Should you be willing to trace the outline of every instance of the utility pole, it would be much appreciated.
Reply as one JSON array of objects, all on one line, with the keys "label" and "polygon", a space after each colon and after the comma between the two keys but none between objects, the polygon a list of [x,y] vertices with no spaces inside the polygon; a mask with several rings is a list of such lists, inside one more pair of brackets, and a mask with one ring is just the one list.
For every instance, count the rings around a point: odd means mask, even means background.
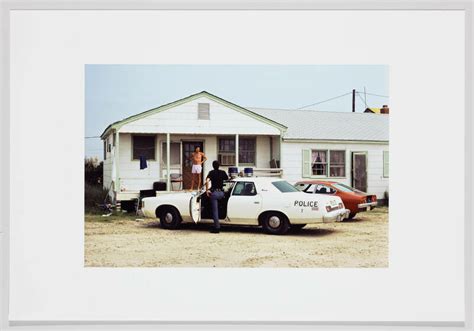
[{"label": "utility pole", "polygon": [[352,91],[352,112],[355,112],[355,101],[356,91],[354,88]]}]

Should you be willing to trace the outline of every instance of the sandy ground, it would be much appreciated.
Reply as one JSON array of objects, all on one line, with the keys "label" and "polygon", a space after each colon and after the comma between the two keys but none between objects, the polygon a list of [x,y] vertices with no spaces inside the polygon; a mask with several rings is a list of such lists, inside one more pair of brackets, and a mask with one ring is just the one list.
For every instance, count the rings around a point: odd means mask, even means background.
[{"label": "sandy ground", "polygon": [[372,211],[358,214],[354,220],[340,223],[309,225],[299,231],[293,231],[283,236],[266,235],[261,228],[228,226],[224,227],[220,234],[210,234],[208,225],[183,224],[179,230],[167,230],[161,229],[157,220],[135,221],[136,217],[126,216],[112,216],[107,218],[99,216],[87,215],[85,225],[85,266],[90,267],[388,267],[388,208],[377,208]]}]

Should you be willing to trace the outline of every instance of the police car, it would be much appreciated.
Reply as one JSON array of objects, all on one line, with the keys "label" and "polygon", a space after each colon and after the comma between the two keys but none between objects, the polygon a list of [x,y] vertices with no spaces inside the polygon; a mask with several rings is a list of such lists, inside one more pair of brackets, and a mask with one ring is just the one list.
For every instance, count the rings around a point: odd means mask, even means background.
[{"label": "police car", "polygon": [[[349,211],[345,208],[341,198],[336,196],[310,195],[300,191],[285,180],[268,177],[238,177],[225,182],[224,188],[225,198],[219,201],[218,209],[221,224],[262,226],[268,234],[284,234],[291,228],[301,229],[307,224],[341,221],[349,216]],[[162,227],[168,229],[177,229],[182,222],[213,223],[210,200],[203,187],[199,192],[175,192],[159,194],[155,197],[149,197],[141,200],[141,209],[145,217],[159,218]]]}]

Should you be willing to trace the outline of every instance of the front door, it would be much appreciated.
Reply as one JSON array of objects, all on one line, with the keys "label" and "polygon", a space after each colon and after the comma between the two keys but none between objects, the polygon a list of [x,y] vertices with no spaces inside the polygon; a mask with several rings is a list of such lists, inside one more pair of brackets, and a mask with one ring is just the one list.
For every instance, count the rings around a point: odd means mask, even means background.
[{"label": "front door", "polygon": [[[191,154],[192,154],[198,145],[203,153],[204,152],[203,147],[203,141],[183,141],[182,143],[183,161],[182,165],[183,183],[183,189],[190,189],[192,180],[192,162],[190,159]],[[201,184],[202,182],[202,176],[201,178]],[[195,183],[195,189],[197,184]]]},{"label": "front door", "polygon": [[367,153],[363,152],[353,152],[352,155],[352,186],[360,191],[367,192]]}]

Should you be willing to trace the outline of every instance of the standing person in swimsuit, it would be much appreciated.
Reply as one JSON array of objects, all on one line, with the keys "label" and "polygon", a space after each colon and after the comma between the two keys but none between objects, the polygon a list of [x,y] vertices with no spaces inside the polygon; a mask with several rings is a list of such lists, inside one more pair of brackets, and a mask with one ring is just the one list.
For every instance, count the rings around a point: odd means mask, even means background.
[{"label": "standing person in swimsuit", "polygon": [[201,183],[202,164],[207,160],[207,158],[203,152],[201,152],[200,147],[196,146],[194,151],[191,155],[189,159],[192,161],[192,175],[191,190],[193,190],[195,181],[198,183],[197,188],[199,190]]}]

